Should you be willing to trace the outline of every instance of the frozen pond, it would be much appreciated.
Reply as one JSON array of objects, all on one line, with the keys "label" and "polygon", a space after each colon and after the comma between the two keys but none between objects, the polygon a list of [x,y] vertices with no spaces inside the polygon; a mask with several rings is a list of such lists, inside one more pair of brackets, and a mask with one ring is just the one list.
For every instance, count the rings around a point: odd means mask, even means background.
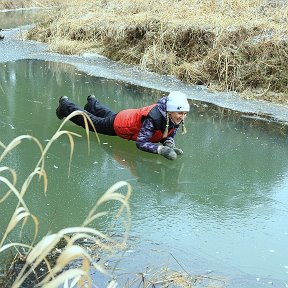
[{"label": "frozen pond", "polygon": [[[175,161],[167,160],[160,156],[142,152],[135,147],[135,143],[112,137],[100,135],[100,144],[92,138],[90,155],[88,155],[84,130],[71,123],[66,125],[65,129],[82,134],[82,138],[76,138],[75,151],[72,164],[71,177],[67,177],[69,157],[69,142],[67,138],[60,138],[50,151],[46,163],[49,182],[47,198],[35,183],[26,201],[31,209],[40,218],[40,233],[54,232],[66,226],[81,224],[97,199],[114,183],[121,180],[129,182],[134,187],[131,199],[132,219],[128,251],[119,263],[119,274],[129,277],[137,272],[144,272],[147,267],[156,268],[168,266],[179,271],[183,269],[192,275],[209,273],[210,277],[221,277],[219,287],[288,287],[288,226],[288,167],[287,138],[265,129],[251,127],[248,122],[229,120],[206,110],[196,108],[188,115],[186,123],[188,134],[177,135],[176,142],[186,153]],[[126,108],[148,105],[176,87],[186,92],[193,98],[208,101],[211,96],[204,88],[186,86],[171,78],[157,77],[151,74],[133,73],[130,67],[116,65],[101,57],[69,57],[45,52],[46,45],[30,43],[25,44],[10,37],[16,31],[5,31],[7,38],[0,42],[1,53],[0,60],[0,129],[1,141],[7,145],[17,135],[28,134],[37,137],[44,146],[61,123],[54,114],[60,95],[67,95],[83,107],[89,94],[93,93],[101,101],[116,111]],[[17,171],[20,182],[29,173],[39,156],[32,143],[26,143],[6,160]],[[12,210],[6,205],[0,209],[0,219],[5,219]],[[285,109],[278,108],[280,112],[274,115],[285,122]],[[268,114],[274,114],[265,104],[259,111]],[[223,95],[225,102],[232,103],[230,95]],[[105,228],[109,223],[99,223],[99,228]],[[1,224],[0,233],[5,228]]]},{"label": "frozen pond", "polygon": [[[63,137],[53,146],[46,161],[49,184],[47,199],[37,189],[29,194],[30,206],[41,219],[40,229],[45,233],[47,228],[52,231],[71,225],[79,225],[100,195],[116,182],[122,180],[128,181],[133,186],[133,194],[131,199],[132,219],[131,237],[135,237],[131,244],[128,259],[133,258],[132,265],[124,256],[122,269],[132,272],[148,267],[157,267],[171,262],[176,269],[177,263],[171,259],[171,254],[192,274],[202,274],[210,270],[217,275],[225,275],[228,282],[249,280],[249,287],[257,287],[257,282],[275,282],[284,288],[288,274],[287,249],[288,232],[287,228],[288,212],[287,205],[288,171],[287,138],[240,123],[221,119],[195,109],[189,116],[186,122],[189,133],[183,136],[177,135],[176,142],[186,153],[175,161],[169,161],[159,156],[139,151],[133,142],[107,136],[100,136],[101,145],[92,140],[91,152],[88,156],[84,131],[71,123],[67,124],[66,129],[82,134],[84,139],[76,139],[76,147],[70,179],[67,177],[69,153],[69,140]],[[29,134],[38,138],[43,145],[53,134],[60,123],[55,114],[59,96],[64,94],[83,106],[88,94],[95,93],[99,99],[115,110],[146,105],[156,100],[165,93],[155,90],[145,89],[122,82],[90,76],[80,72],[70,65],[34,60],[21,60],[1,64],[1,141],[6,144],[18,135]],[[39,156],[31,144],[26,144],[9,158],[20,179],[26,175]],[[1,219],[10,212],[1,208]],[[104,226],[108,223],[98,223]]]}]

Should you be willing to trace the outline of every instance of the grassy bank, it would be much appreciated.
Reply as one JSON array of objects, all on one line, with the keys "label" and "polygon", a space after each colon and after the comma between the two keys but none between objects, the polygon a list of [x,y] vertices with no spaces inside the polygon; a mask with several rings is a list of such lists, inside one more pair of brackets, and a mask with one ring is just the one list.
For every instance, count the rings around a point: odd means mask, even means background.
[{"label": "grassy bank", "polygon": [[241,92],[242,97],[251,97],[288,104],[288,32],[288,5],[286,1],[251,0],[209,1],[190,1],[182,0],[176,1],[122,0],[81,1],[61,9],[48,15],[46,19],[29,32],[28,38],[48,42],[51,51],[55,51],[66,54],[75,54],[90,50],[106,56],[111,59],[125,63],[138,65],[143,69],[167,75],[173,75],[182,80],[189,83],[205,85],[214,90]]}]

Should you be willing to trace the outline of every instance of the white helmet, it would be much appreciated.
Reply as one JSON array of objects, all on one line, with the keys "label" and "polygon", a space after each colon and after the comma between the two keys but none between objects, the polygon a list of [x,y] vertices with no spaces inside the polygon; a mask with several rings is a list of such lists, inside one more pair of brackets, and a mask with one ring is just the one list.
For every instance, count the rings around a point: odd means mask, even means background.
[{"label": "white helmet", "polygon": [[171,112],[189,112],[190,110],[190,106],[187,100],[187,95],[179,91],[171,91],[167,97],[168,98],[167,101],[166,111]]}]

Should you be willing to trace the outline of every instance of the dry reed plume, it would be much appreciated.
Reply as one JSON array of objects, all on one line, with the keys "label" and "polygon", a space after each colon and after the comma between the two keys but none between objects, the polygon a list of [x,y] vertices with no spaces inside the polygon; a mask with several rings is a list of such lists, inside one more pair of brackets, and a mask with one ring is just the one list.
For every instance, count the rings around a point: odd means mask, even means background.
[{"label": "dry reed plume", "polygon": [[52,12],[40,23],[28,33],[28,38],[48,42],[50,50],[66,54],[75,54],[87,51],[93,51],[101,54],[113,60],[140,66],[144,69],[167,75],[173,75],[186,82],[205,85],[212,89],[243,92],[247,95],[275,102],[288,103],[288,63],[287,59],[288,51],[288,5],[286,1],[279,0],[271,1],[265,0],[195,1],[188,1],[184,0],[176,1],[105,0],[83,1],[78,5],[69,5],[57,12]]},{"label": "dry reed plume", "polygon": [[[109,274],[107,270],[103,266],[93,259],[93,255],[81,244],[81,240],[88,239],[92,245],[104,251],[111,251],[123,248],[126,241],[128,231],[130,224],[130,210],[128,201],[131,194],[131,188],[129,184],[123,181],[115,184],[102,195],[81,225],[82,226],[76,227],[65,228],[55,233],[45,236],[35,245],[36,237],[38,233],[39,223],[37,217],[31,213],[25,199],[25,195],[28,191],[32,180],[36,177],[43,180],[43,191],[47,194],[48,181],[48,177],[44,168],[44,160],[48,151],[51,146],[60,136],[67,135],[70,142],[71,151],[70,156],[70,168],[74,147],[74,137],[80,137],[82,136],[62,129],[64,124],[71,118],[77,115],[81,115],[85,120],[86,133],[89,146],[89,123],[93,125],[90,119],[82,112],[76,111],[66,118],[57,131],[45,147],[34,137],[27,135],[17,137],[12,141],[7,146],[0,142],[3,151],[0,155],[0,163],[12,153],[14,148],[21,144],[25,140],[32,140],[40,150],[40,158],[35,168],[27,178],[22,185],[17,182],[17,172],[6,166],[0,167],[0,183],[3,187],[7,187],[7,192],[0,195],[0,205],[9,205],[8,199],[13,195],[17,198],[18,203],[8,223],[3,236],[0,242],[0,255],[9,250],[13,249],[17,251],[18,257],[22,262],[22,267],[11,284],[11,279],[5,279],[5,286],[10,283],[12,288],[22,287],[23,283],[41,267],[45,267],[44,271],[38,280],[37,287],[59,287],[59,285],[64,285],[64,287],[73,287],[77,284],[80,287],[92,287],[92,280],[89,274],[90,268],[92,267],[102,273]],[[94,220],[108,215],[108,211],[104,211],[98,212],[99,207],[109,201],[116,201],[120,203],[119,209],[114,216],[117,220],[120,216],[125,229],[122,243],[93,228],[93,224]],[[11,233],[17,231],[20,227],[20,234],[24,229],[30,218],[34,225],[34,234],[32,242],[27,244],[15,242]],[[50,254],[61,241],[62,243],[61,252],[56,259],[51,259]],[[81,265],[69,267],[69,265],[79,259],[81,259]],[[20,253],[19,246],[28,250],[25,254]],[[115,287],[116,281],[111,281],[107,287]],[[116,192],[123,187],[127,189],[126,193]],[[1,224],[5,225],[3,218]]]}]

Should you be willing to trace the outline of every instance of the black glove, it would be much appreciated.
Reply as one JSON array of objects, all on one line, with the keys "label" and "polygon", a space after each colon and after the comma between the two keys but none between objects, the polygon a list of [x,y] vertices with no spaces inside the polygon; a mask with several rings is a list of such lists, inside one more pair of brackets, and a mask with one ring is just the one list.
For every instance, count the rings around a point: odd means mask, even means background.
[{"label": "black glove", "polygon": [[172,148],[165,146],[159,146],[158,149],[158,154],[159,154],[170,160],[174,160],[178,157],[177,156],[176,152]]},{"label": "black glove", "polygon": [[176,152],[177,155],[182,155],[184,153],[183,150],[176,147],[175,144],[172,143],[168,141],[166,141],[165,143],[164,141],[164,146],[168,147],[172,149]]}]

